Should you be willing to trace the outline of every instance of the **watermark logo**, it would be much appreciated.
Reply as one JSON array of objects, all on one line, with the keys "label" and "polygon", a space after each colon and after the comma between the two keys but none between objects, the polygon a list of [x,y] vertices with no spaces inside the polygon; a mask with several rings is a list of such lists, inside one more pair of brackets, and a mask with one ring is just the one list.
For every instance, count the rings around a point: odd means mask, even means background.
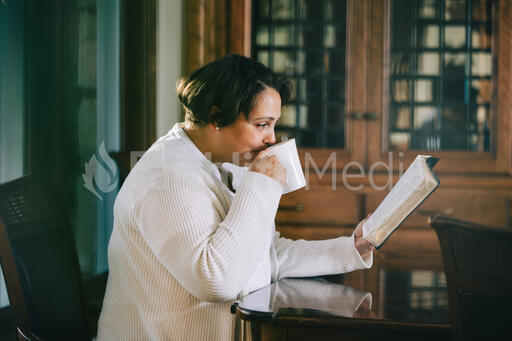
[{"label": "watermark logo", "polygon": [[[403,151],[398,153],[398,157],[392,152],[388,153],[387,162],[378,161],[366,166],[356,161],[352,161],[339,165],[336,152],[332,152],[324,163],[318,164],[311,153],[305,152],[303,156],[304,163],[303,168],[306,181],[305,191],[310,189],[310,179],[316,176],[317,179],[330,178],[331,190],[335,190],[341,185],[350,191],[362,191],[368,184],[374,190],[378,191],[389,190],[393,188],[395,176],[401,177],[404,173]],[[103,200],[104,195],[115,190],[120,180],[119,173],[115,163],[107,152],[103,141],[97,151],[85,165],[85,171],[82,175],[85,187],[99,199]],[[244,153],[234,152],[230,163],[244,167],[250,167],[254,159],[254,155],[248,152]],[[130,171],[144,154],[146,151],[130,151]],[[273,167],[270,162],[259,162],[257,171],[261,172]],[[212,162],[212,152],[205,152],[206,158]],[[214,162],[219,169],[222,167],[223,162]],[[224,182],[227,175],[221,172]],[[398,162],[398,167],[393,166]]]},{"label": "watermark logo", "polygon": [[[89,162],[85,162],[84,172],[82,176],[84,182],[83,186],[101,200],[103,200],[103,195],[113,191],[117,188],[119,178],[119,174],[115,163],[108,154],[105,147],[104,141],[102,141],[96,153],[90,158]],[[100,196],[99,192],[102,193]]]}]

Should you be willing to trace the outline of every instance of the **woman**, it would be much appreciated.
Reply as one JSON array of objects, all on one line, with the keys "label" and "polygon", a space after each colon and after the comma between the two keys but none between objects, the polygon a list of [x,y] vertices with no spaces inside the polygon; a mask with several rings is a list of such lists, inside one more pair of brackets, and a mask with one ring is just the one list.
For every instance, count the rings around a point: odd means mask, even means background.
[{"label": "woman", "polygon": [[[178,124],[147,151],[128,176],[119,193],[114,206],[114,227],[108,249],[110,273],[99,326],[98,340],[229,340],[233,338],[234,318],[229,312],[233,300],[283,277],[299,277],[341,273],[370,267],[372,263],[371,246],[361,236],[361,223],[354,236],[322,241],[293,241],[279,237],[275,231],[274,220],[287,173],[275,156],[268,156],[265,149],[275,143],[274,127],[281,114],[281,105],[290,98],[290,82],[257,62],[238,55],[230,55],[198,69],[190,77],[179,82],[177,92],[186,112],[185,123]],[[249,169],[236,166],[245,162],[249,163]]]}]

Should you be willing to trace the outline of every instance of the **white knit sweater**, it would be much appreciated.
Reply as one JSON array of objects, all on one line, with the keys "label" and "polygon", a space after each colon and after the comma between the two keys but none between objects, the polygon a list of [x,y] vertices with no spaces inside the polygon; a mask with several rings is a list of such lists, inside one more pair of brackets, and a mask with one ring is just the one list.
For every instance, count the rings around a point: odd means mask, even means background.
[{"label": "white knit sweater", "polygon": [[205,157],[177,123],[167,135],[159,139],[142,157],[128,176],[119,193],[114,206],[114,226],[108,250],[110,272],[99,325],[98,340],[233,340],[234,317],[230,312],[230,306],[236,298],[284,277],[299,277],[341,273],[371,267],[372,259],[363,260],[355,248],[353,236],[321,241],[293,241],[280,237],[275,231],[274,220],[282,190],[279,183],[264,175],[231,165],[224,164],[233,174],[236,194],[232,193],[223,182],[219,168]]}]

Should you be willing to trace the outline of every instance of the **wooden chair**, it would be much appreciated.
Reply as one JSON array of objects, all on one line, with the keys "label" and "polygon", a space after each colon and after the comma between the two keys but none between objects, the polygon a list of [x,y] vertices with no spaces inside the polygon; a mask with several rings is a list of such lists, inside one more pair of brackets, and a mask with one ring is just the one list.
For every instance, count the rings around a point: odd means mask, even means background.
[{"label": "wooden chair", "polygon": [[18,341],[46,341],[31,333],[32,332],[23,331],[18,327],[16,331],[16,337]]},{"label": "wooden chair", "polygon": [[[105,289],[106,275],[102,275],[90,281],[96,293],[83,294],[80,270],[72,233],[51,187],[37,176],[29,175],[19,179],[0,185],[0,261],[3,271],[13,317],[19,340],[89,340],[95,335],[97,322]],[[89,297],[93,305],[87,305],[83,296]]]},{"label": "wooden chair", "polygon": [[440,242],[447,281],[453,336],[454,340],[512,340],[512,329],[510,324],[512,320],[512,230],[488,227],[442,216],[433,216],[429,222],[436,231]]}]

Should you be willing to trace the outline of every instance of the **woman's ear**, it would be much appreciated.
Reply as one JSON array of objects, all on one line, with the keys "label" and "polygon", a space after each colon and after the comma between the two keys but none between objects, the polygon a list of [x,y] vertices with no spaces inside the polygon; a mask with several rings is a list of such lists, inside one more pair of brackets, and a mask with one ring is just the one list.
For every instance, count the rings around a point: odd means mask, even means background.
[{"label": "woman's ear", "polygon": [[210,124],[217,130],[221,129],[220,128],[220,117],[221,113],[220,109],[216,106],[212,106],[209,111]]}]

